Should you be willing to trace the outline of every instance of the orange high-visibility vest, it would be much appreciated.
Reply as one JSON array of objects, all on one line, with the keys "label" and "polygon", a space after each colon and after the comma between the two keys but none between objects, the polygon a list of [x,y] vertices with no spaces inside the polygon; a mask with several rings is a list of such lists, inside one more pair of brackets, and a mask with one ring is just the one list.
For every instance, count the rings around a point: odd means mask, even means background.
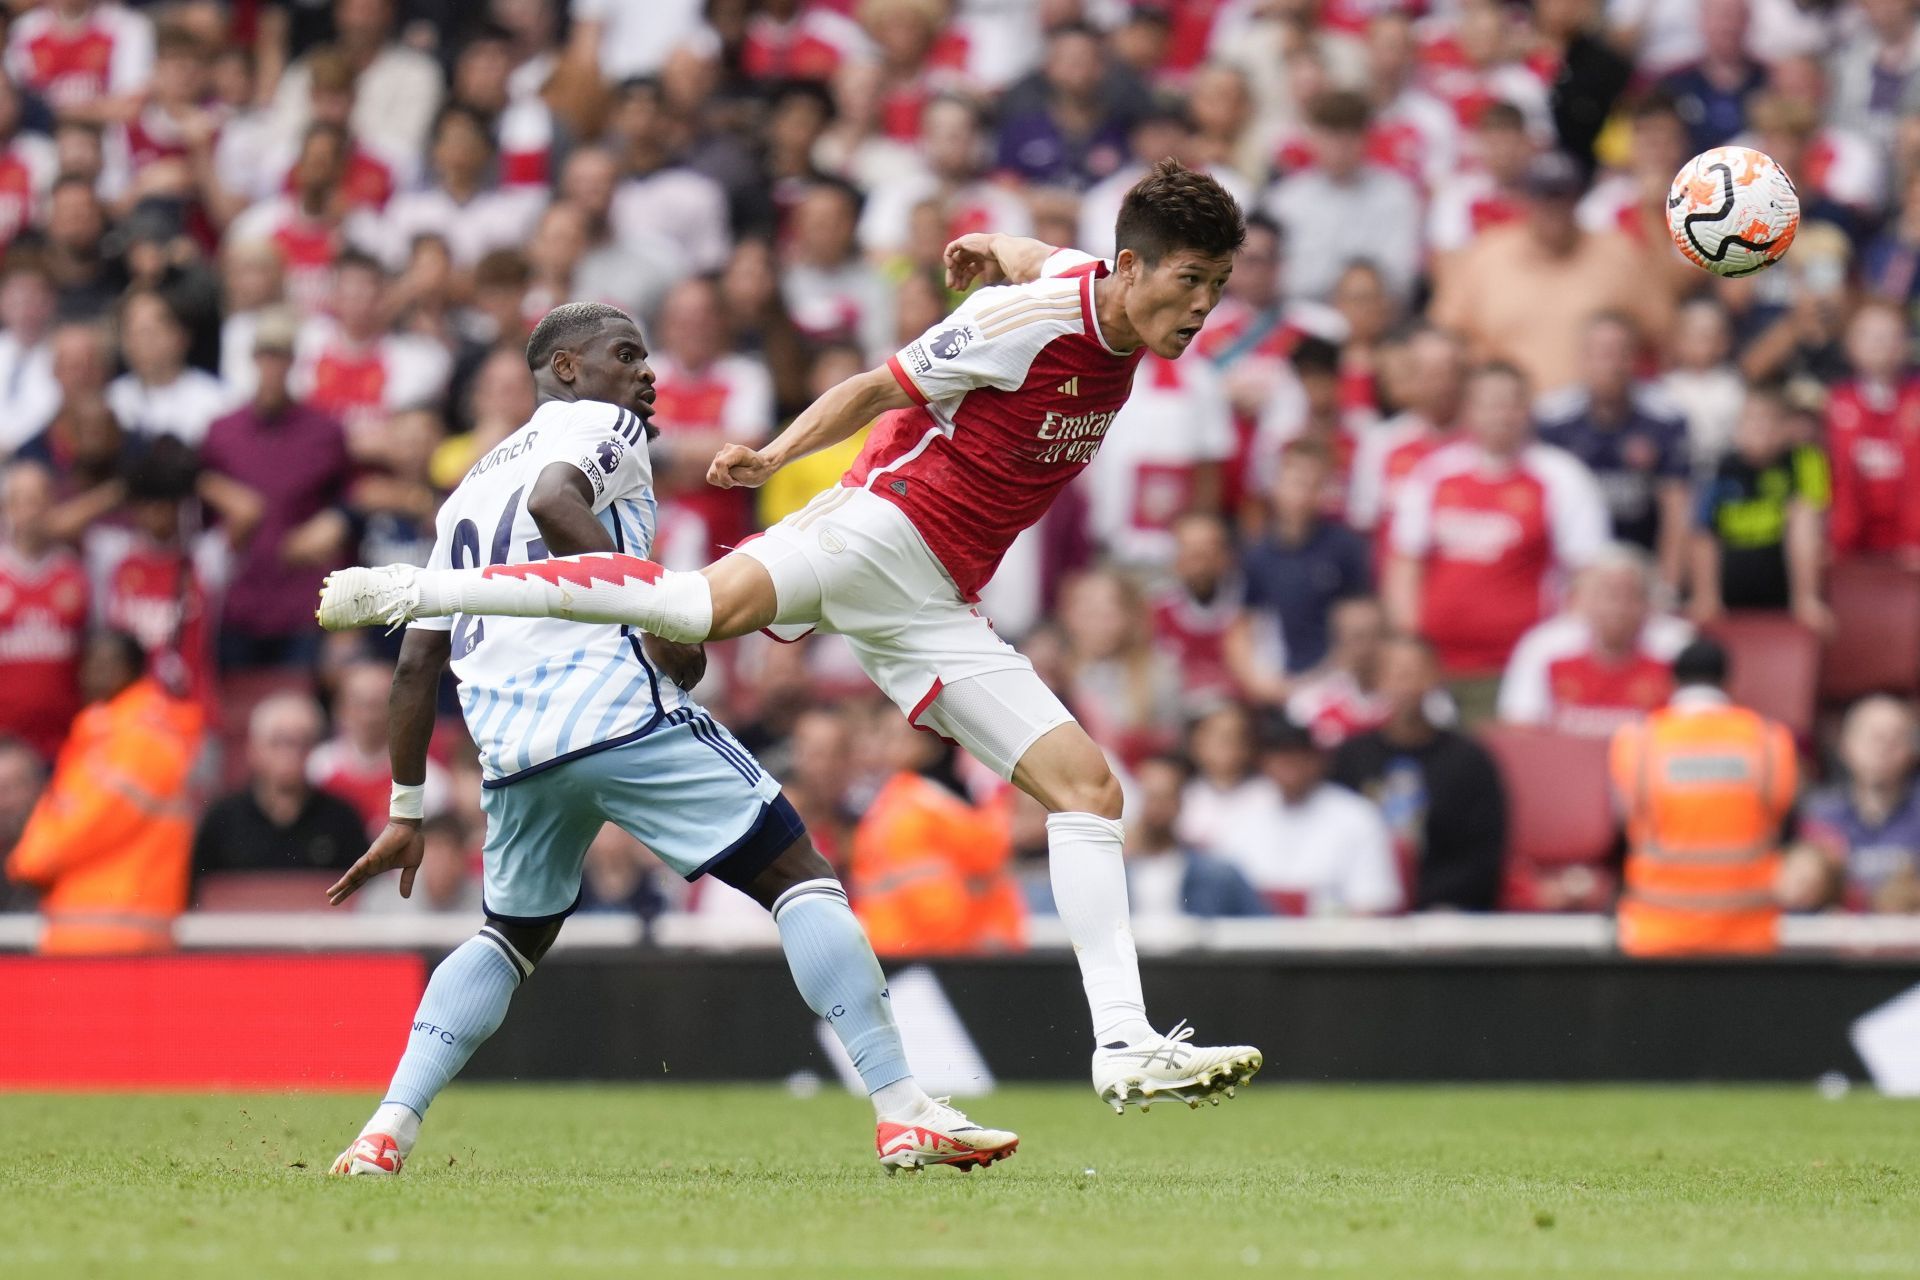
[{"label": "orange high-visibility vest", "polygon": [[961,953],[1018,949],[1024,942],[1024,910],[1017,885],[1007,871],[1012,847],[1007,814],[1000,806],[977,807],[917,774],[900,772],[881,789],[854,833],[849,877],[852,903],[877,954]]},{"label": "orange high-visibility vest", "polygon": [[1621,950],[1638,955],[1765,952],[1777,948],[1780,911],[1775,886],[1780,867],[1779,830],[1793,803],[1797,785],[1797,759],[1788,730],[1747,709],[1723,704],[1671,706],[1617,732],[1611,744],[1611,775],[1626,812],[1629,844],[1624,888],[1617,914]]},{"label": "orange high-visibility vest", "polygon": [[39,949],[46,953],[91,954],[169,949],[172,922],[186,904],[194,817],[189,794],[190,777],[201,741],[205,715],[197,703],[171,696],[155,681],[144,678],[104,703],[92,704],[77,717],[48,784],[7,863],[8,876],[41,889],[40,910],[45,921]]}]

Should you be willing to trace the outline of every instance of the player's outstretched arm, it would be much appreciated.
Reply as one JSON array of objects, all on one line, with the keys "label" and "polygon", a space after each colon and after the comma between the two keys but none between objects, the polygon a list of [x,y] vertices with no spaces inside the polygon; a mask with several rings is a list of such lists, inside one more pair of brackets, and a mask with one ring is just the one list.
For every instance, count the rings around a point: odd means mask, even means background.
[{"label": "player's outstretched arm", "polygon": [[774,440],[758,450],[735,444],[727,445],[716,455],[708,470],[707,482],[719,488],[757,487],[788,463],[844,440],[882,413],[911,406],[915,402],[888,367],[883,366],[842,381],[808,407]]},{"label": "player's outstretched arm", "polygon": [[947,286],[960,292],[976,284],[1028,283],[1039,279],[1046,260],[1055,251],[1054,247],[1035,239],[994,232],[982,232],[961,236],[947,246],[944,256]]},{"label": "player's outstretched arm", "polygon": [[[390,760],[396,785],[417,787],[424,784],[428,746],[433,728],[438,685],[450,657],[451,632],[414,627],[407,630],[392,681],[389,705]],[[365,854],[327,891],[330,905],[341,905],[370,878],[397,867],[400,871],[399,892],[408,898],[424,851],[419,817],[393,816]]]}]

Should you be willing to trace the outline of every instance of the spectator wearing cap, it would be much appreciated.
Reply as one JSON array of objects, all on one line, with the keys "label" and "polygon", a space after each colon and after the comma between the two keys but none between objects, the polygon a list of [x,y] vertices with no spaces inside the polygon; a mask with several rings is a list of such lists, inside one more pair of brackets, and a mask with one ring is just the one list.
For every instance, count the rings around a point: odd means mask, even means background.
[{"label": "spectator wearing cap", "polygon": [[1257,855],[1249,859],[1246,845],[1239,848],[1235,865],[1278,914],[1316,916],[1385,914],[1401,909],[1405,895],[1390,833],[1378,809],[1353,791],[1327,780],[1327,758],[1309,730],[1282,717],[1270,717],[1262,726],[1259,739],[1260,769],[1274,785],[1275,807],[1261,826]]},{"label": "spectator wearing cap", "polygon": [[1401,634],[1387,641],[1380,658],[1379,693],[1389,712],[1381,726],[1348,739],[1334,754],[1329,776],[1375,803],[1385,819],[1410,884],[1409,905],[1413,910],[1493,910],[1501,890],[1507,831],[1506,801],[1502,780],[1490,755],[1475,740],[1434,721],[1434,694],[1440,690],[1440,665],[1433,647],[1416,637]]},{"label": "spectator wearing cap", "polygon": [[1846,713],[1837,750],[1843,776],[1806,798],[1799,827],[1803,841],[1826,857],[1830,881],[1819,901],[1835,896],[1852,911],[1920,913],[1920,788],[1915,785],[1916,750],[1920,747],[1920,724],[1908,704],[1888,696],[1872,696],[1855,703]]},{"label": "spectator wearing cap", "polygon": [[1271,913],[1265,900],[1232,863],[1190,847],[1178,834],[1183,792],[1189,772],[1185,764],[1173,756],[1149,756],[1133,766],[1134,802],[1129,804],[1125,852],[1130,913],[1135,922],[1168,920],[1181,917],[1210,918],[1262,916]]},{"label": "spectator wearing cap", "polygon": [[320,741],[323,722],[319,705],[307,694],[288,692],[269,696],[254,708],[248,725],[247,754],[248,778],[246,786],[215,801],[206,811],[193,840],[193,869],[196,877],[227,871],[299,870],[345,870],[362,854],[368,841],[362,816],[345,800],[310,784],[306,760]]},{"label": "spectator wearing cap", "polygon": [[1786,611],[1821,636],[1830,633],[1833,617],[1820,596],[1825,549],[1822,526],[1831,491],[1827,460],[1816,446],[1792,442],[1790,409],[1780,388],[1763,384],[1749,388],[1732,446],[1700,493],[1693,552],[1692,611],[1695,621],[1707,625],[1729,610]]},{"label": "spectator wearing cap", "polygon": [[1690,149],[1695,153],[1726,143],[1744,128],[1747,99],[1765,86],[1767,70],[1747,52],[1749,17],[1748,0],[1699,0],[1699,24],[1703,47],[1700,59],[1666,76],[1661,86],[1672,95],[1688,125]]},{"label": "spectator wearing cap", "polygon": [[60,407],[61,390],[54,377],[50,339],[56,314],[56,295],[46,267],[37,257],[15,251],[0,269],[0,456],[7,456],[46,430]]},{"label": "spectator wearing cap", "polygon": [[256,390],[251,403],[211,424],[201,454],[206,468],[251,489],[264,500],[264,516],[250,539],[238,550],[219,637],[221,665],[226,668],[248,668],[304,662],[317,652],[319,636],[312,626],[312,603],[327,565],[288,563],[287,546],[316,517],[334,518],[352,475],[345,434],[335,418],[291,398],[288,388],[297,322],[285,311],[263,315],[255,336]]},{"label": "spectator wearing cap", "polygon": [[1062,186],[1084,191],[1119,169],[1127,153],[1127,116],[1107,91],[1107,55],[1099,35],[1091,28],[1077,23],[1057,26],[1048,34],[1036,93],[1022,93],[1017,85],[1004,106],[997,139],[997,167],[1029,183]]},{"label": "spectator wearing cap", "polygon": [[1575,219],[1575,207],[1584,182],[1578,166],[1566,155],[1550,152],[1533,158],[1525,175],[1526,213],[1521,223],[1490,227],[1442,266],[1429,316],[1436,325],[1462,333],[1474,357],[1504,359],[1521,367],[1535,391],[1542,395],[1577,382],[1588,321],[1601,312],[1618,311],[1633,317],[1648,342],[1659,343],[1666,333],[1672,304],[1663,284],[1647,280],[1637,248],[1619,231],[1584,231]]},{"label": "spectator wearing cap", "polygon": [[1691,463],[1684,420],[1634,375],[1642,347],[1632,318],[1622,313],[1600,313],[1588,323],[1581,381],[1542,400],[1538,438],[1579,458],[1599,483],[1606,502],[1613,538],[1643,548],[1655,557],[1660,583],[1674,599],[1684,579],[1691,524]]},{"label": "spectator wearing cap", "polygon": [[333,0],[334,44],[295,60],[280,77],[274,104],[276,131],[284,138],[298,137],[307,126],[312,112],[313,59],[325,53],[341,57],[351,75],[353,87],[350,127],[354,136],[408,157],[423,154],[443,92],[442,70],[432,57],[395,39],[395,17],[393,0]]},{"label": "spectator wearing cap", "polygon": [[1530,630],[1516,646],[1501,683],[1496,715],[1504,722],[1546,726],[1578,735],[1607,736],[1620,726],[1665,705],[1671,690],[1670,666],[1673,658],[1692,637],[1692,629],[1684,620],[1654,611],[1654,576],[1643,549],[1618,542],[1598,555],[1577,577],[1568,610]]},{"label": "spectator wearing cap", "polygon": [[1373,116],[1366,98],[1356,93],[1329,91],[1316,96],[1308,108],[1313,165],[1281,179],[1263,196],[1260,207],[1282,227],[1286,243],[1286,283],[1295,296],[1326,300],[1349,261],[1363,258],[1377,265],[1396,296],[1407,297],[1421,264],[1419,191],[1404,177],[1367,159],[1367,132]]}]

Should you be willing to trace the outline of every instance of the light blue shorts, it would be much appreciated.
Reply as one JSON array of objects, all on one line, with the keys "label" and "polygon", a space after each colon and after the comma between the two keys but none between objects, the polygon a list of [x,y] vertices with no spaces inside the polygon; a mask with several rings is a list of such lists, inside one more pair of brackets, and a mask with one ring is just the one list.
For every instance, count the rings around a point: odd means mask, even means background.
[{"label": "light blue shorts", "polygon": [[624,828],[676,872],[690,881],[731,861],[769,863],[805,832],[774,780],[737,740],[697,706],[676,710],[646,736],[528,773],[502,785],[485,784],[482,800],[488,823],[484,848],[484,907],[490,918],[535,925],[566,916],[579,904],[585,852],[607,821]]}]

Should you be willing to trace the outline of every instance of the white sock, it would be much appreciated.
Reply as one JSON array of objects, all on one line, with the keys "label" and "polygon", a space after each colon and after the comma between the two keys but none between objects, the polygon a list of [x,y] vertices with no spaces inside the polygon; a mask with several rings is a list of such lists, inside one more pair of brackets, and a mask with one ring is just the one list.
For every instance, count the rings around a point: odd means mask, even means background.
[{"label": "white sock", "polygon": [[1049,870],[1056,908],[1074,946],[1091,1011],[1096,1044],[1135,1043],[1155,1034],[1146,1019],[1136,951],[1128,914],[1127,886],[1122,851],[1124,828],[1119,821],[1088,813],[1056,813],[1048,816]]},{"label": "white sock", "polygon": [[693,644],[707,639],[712,627],[712,594],[704,574],[667,570],[652,562],[622,554],[598,553],[480,569],[424,570],[416,575],[415,615],[425,617],[464,614],[486,616],[551,617],[583,622],[631,625],[671,641]]},{"label": "white sock", "polygon": [[403,1158],[409,1154],[416,1142],[423,1118],[410,1107],[400,1103],[388,1101],[381,1104],[361,1132],[361,1136],[372,1134],[384,1134],[394,1139]]},{"label": "white sock", "polygon": [[932,1107],[932,1100],[911,1076],[879,1087],[870,1096],[875,1109],[876,1120],[897,1123],[910,1123],[921,1117],[924,1109]]}]

